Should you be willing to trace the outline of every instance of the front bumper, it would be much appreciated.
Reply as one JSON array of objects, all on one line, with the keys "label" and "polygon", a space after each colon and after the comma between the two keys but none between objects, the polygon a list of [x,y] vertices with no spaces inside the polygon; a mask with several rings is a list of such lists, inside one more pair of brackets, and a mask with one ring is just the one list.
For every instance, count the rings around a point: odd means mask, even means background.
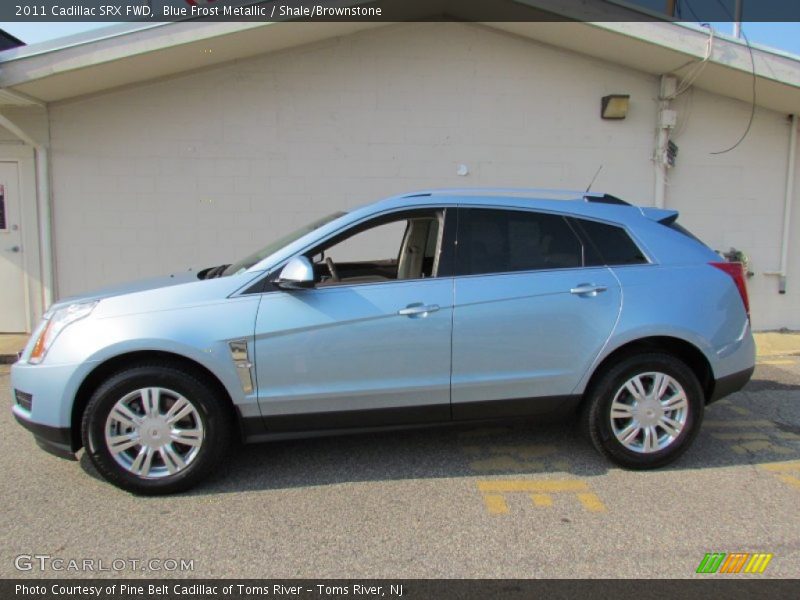
[{"label": "front bumper", "polygon": [[77,364],[33,365],[21,360],[11,366],[10,383],[15,399],[17,390],[29,397],[29,404],[17,402],[13,407],[12,411],[17,421],[24,427],[33,433],[37,443],[46,451],[64,458],[74,458],[74,453],[81,445],[73,438],[72,428],[72,408],[79,384],[85,377],[86,373],[94,367],[94,363],[89,361]]},{"label": "front bumper", "polygon": [[33,433],[36,443],[44,450],[59,457],[71,460],[77,460],[72,449],[72,437],[70,428],[61,428],[35,423],[27,419],[15,409],[13,413],[18,423]]}]

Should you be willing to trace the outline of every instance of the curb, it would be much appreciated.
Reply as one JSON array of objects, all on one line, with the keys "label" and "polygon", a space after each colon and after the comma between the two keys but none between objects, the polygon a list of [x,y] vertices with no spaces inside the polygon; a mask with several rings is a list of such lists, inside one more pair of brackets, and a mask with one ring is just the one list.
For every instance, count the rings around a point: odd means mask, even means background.
[{"label": "curb", "polygon": [[800,355],[800,336],[797,332],[781,331],[767,331],[753,333],[757,348],[757,358],[764,358],[782,356],[791,356]]}]

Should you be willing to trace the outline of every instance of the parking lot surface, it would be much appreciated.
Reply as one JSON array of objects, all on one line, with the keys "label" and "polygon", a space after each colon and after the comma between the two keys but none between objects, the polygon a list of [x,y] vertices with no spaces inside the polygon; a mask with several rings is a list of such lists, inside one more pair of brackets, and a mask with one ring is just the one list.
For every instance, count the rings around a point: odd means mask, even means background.
[{"label": "parking lot surface", "polygon": [[[657,471],[635,472],[615,468],[598,456],[571,423],[416,430],[282,442],[242,447],[219,475],[191,493],[161,498],[134,497],[103,482],[81,452],[77,463],[55,458],[38,449],[31,436],[12,420],[7,366],[0,366],[0,489],[2,546],[0,572],[1,577],[309,577],[466,578],[489,577],[732,577],[695,574],[706,553],[763,553],[772,555],[763,573],[736,577],[799,577],[800,568],[800,356],[762,360],[745,390],[709,407],[695,445],[677,464]],[[180,559],[192,561],[186,571],[164,569]],[[41,560],[25,556],[48,555],[46,570],[40,570]],[[94,571],[83,570],[84,560],[91,560]]]}]

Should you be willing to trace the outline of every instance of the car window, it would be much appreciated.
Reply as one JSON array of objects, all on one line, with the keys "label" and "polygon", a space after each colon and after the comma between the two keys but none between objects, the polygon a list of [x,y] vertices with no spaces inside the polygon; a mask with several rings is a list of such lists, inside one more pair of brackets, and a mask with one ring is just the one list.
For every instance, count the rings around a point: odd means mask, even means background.
[{"label": "car window", "polygon": [[397,259],[407,224],[405,220],[401,220],[384,224],[361,232],[327,249],[325,255],[338,263]]},{"label": "car window", "polygon": [[486,209],[462,209],[459,213],[457,262],[457,274],[464,275],[580,267],[583,263],[583,249],[580,241],[562,216],[525,211]]},{"label": "car window", "polygon": [[587,266],[602,265],[627,265],[648,263],[647,259],[640,249],[630,237],[623,227],[582,219],[575,219],[593,247],[587,252],[586,261]]},{"label": "car window", "polygon": [[329,215],[300,228],[293,232],[282,237],[252,254],[226,267],[222,273],[223,276],[231,275],[240,273],[248,269],[263,259],[300,238],[305,235],[346,214],[343,212],[338,212]]},{"label": "car window", "polygon": [[323,286],[428,278],[436,275],[439,257],[440,240],[439,231],[444,218],[444,210],[423,209],[383,216],[365,224],[361,224],[325,243],[308,253],[314,265],[317,284]]},{"label": "car window", "polygon": [[669,219],[665,221],[658,221],[663,225],[707,247],[709,246],[686,228],[677,222],[677,220],[671,220]]}]

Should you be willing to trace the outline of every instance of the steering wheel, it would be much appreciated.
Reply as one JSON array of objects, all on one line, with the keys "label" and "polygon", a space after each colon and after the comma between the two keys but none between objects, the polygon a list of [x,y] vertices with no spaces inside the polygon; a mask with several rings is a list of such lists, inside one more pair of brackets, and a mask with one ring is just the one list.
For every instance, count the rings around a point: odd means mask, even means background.
[{"label": "steering wheel", "polygon": [[334,263],[330,257],[325,257],[325,263],[329,271],[332,281],[339,282],[340,280],[339,276],[338,271]]}]

